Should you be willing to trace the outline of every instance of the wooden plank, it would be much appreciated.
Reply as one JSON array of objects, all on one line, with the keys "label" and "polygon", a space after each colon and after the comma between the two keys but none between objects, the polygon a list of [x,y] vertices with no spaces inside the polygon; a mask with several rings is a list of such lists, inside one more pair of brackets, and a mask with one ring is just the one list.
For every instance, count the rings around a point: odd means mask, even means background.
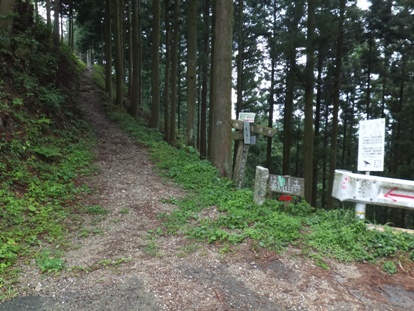
[{"label": "wooden plank", "polygon": [[[234,131],[236,132],[232,132],[232,140],[244,140],[244,136],[242,131]],[[250,145],[256,145],[257,141],[257,137],[253,135],[251,135],[250,140]]]},{"label": "wooden plank", "polygon": [[[269,137],[273,137],[276,133],[277,131],[276,129],[263,126],[254,123],[250,123],[250,129],[251,133],[256,134],[258,134]],[[244,125],[243,121],[237,120],[230,120],[230,122],[231,126],[237,130],[243,131]]]}]

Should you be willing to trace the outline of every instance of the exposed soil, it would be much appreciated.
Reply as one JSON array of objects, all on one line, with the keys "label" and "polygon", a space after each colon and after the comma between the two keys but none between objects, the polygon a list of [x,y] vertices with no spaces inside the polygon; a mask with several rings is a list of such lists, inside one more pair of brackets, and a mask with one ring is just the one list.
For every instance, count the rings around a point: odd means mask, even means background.
[{"label": "exposed soil", "polygon": [[41,274],[33,262],[20,263],[22,271],[17,290],[20,296],[11,301],[0,304],[0,310],[43,310],[47,311],[72,310],[88,311],[109,310],[326,310],[414,310],[414,271],[400,271],[395,275],[390,275],[368,264],[344,264],[333,261],[328,262],[330,270],[324,270],[308,259],[301,255],[301,250],[292,248],[283,254],[258,250],[249,243],[240,244],[229,252],[219,252],[222,247],[192,241],[180,236],[160,236],[148,235],[149,230],[155,230],[160,226],[157,213],[172,211],[175,207],[161,199],[181,197],[186,194],[171,182],[160,177],[148,157],[148,151],[131,139],[104,115],[102,93],[92,84],[90,71],[86,71],[83,79],[80,102],[86,118],[96,132],[97,140],[95,164],[99,171],[85,181],[94,191],[83,198],[83,205],[100,205],[110,212],[105,216],[85,215],[76,220],[81,229],[72,232],[67,241],[71,248],[65,251],[66,269],[57,275]]}]

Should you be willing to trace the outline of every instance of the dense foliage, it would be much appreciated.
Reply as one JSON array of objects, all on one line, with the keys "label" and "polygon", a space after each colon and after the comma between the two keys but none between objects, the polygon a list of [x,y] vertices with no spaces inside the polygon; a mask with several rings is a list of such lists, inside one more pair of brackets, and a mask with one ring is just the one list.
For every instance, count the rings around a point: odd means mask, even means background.
[{"label": "dense foliage", "polygon": [[[1,33],[0,48],[0,170],[0,299],[11,297],[10,288],[17,271],[13,266],[19,258],[34,259],[41,273],[56,272],[64,268],[65,236],[69,230],[64,221],[80,211],[106,218],[109,212],[99,206],[81,207],[76,205],[77,195],[87,190],[76,177],[90,172],[92,138],[76,107],[77,81],[82,67],[67,46],[53,44],[51,28],[40,20],[33,24],[27,14],[20,14],[12,20],[15,26],[11,34]],[[384,232],[368,230],[364,223],[355,219],[348,209],[316,210],[303,200],[287,206],[270,199],[261,207],[253,203],[251,190],[236,190],[231,180],[220,178],[218,170],[206,160],[201,160],[197,148],[177,142],[175,147],[165,143],[159,129],[149,129],[145,120],[127,115],[118,109],[111,115],[127,132],[149,148],[153,159],[164,176],[173,179],[186,190],[187,196],[179,200],[169,200],[178,207],[172,213],[158,215],[163,221],[163,226],[148,234],[183,234],[190,238],[218,244],[223,252],[237,251],[236,245],[243,242],[250,243],[253,251],[263,248],[280,251],[291,245],[301,248],[303,255],[314,258],[320,266],[327,267],[324,258],[335,258],[342,261],[367,261],[383,263],[383,268],[391,274],[402,268],[412,269],[414,257],[414,237],[405,233],[395,234],[388,227]],[[303,126],[299,106],[294,124],[298,129],[294,136],[294,151],[299,150]],[[259,162],[263,158],[260,149],[264,145],[262,141],[252,152]],[[294,90],[295,104],[300,105],[301,89],[299,83]],[[265,119],[266,104],[262,102],[262,109],[258,109],[260,119]],[[274,159],[280,159],[280,144],[275,144]],[[329,130],[329,105],[325,105],[326,125]],[[247,10],[264,8],[250,1]],[[295,170],[300,171],[300,156],[296,156]],[[102,71],[96,71],[95,75],[103,85]],[[147,251],[152,254],[157,245],[151,244]],[[255,81],[253,69],[249,81]],[[261,35],[249,37],[253,42]],[[186,110],[180,107],[178,117]],[[300,73],[301,69],[299,64],[295,70]],[[294,20],[298,23],[302,22],[300,18]],[[89,232],[80,232],[86,236]],[[101,260],[102,265],[109,264]],[[40,250],[36,255],[34,249]]]},{"label": "dense foliage", "polygon": [[9,268],[21,257],[33,257],[34,246],[43,249],[36,259],[42,271],[59,269],[63,268],[60,258],[53,259],[55,254],[48,250],[50,243],[63,245],[67,231],[66,219],[75,207],[76,197],[88,189],[77,181],[77,177],[91,171],[89,164],[92,156],[90,149],[92,143],[88,128],[80,118],[75,99],[78,87],[78,76],[84,68],[65,45],[56,50],[51,44],[51,31],[46,25],[40,23],[35,26],[23,30],[15,29],[8,45],[0,46],[0,220],[0,297],[8,295],[9,285],[17,271]]},{"label": "dense foliage", "polygon": [[[359,120],[386,118],[386,145],[385,170],[381,175],[397,178],[414,179],[412,109],[413,87],[413,6],[412,1],[371,0],[363,10],[360,6],[361,1],[351,0],[319,1],[315,0],[287,1],[233,0],[233,100],[234,116],[242,111],[257,112],[256,122],[279,129],[275,140],[258,138],[258,145],[251,149],[245,181],[247,188],[252,182],[252,173],[257,164],[268,167],[271,173],[305,177],[309,194],[306,199],[315,207],[329,209],[339,205],[330,196],[334,170],[338,168],[356,171]],[[193,98],[193,86],[188,84],[187,69],[194,65],[187,57],[194,47],[189,39],[192,5],[197,2],[197,69],[196,78],[198,95],[195,112],[195,143],[191,142],[200,152],[202,158],[215,159],[208,153],[214,150],[215,139],[211,137],[213,120],[214,50],[213,46],[216,9],[223,4],[208,0],[198,1],[139,1],[138,9],[133,7],[134,1],[105,1],[119,9],[122,16],[123,46],[124,51],[113,53],[114,41],[103,40],[100,30],[104,24],[111,33],[117,25],[101,1],[85,0],[78,2],[78,47],[85,55],[87,50],[91,53],[95,62],[108,64],[107,74],[114,72],[109,60],[123,58],[125,71],[120,79],[128,82],[124,101],[134,116],[143,115],[143,111],[156,113],[157,127],[164,135],[165,140],[174,145],[179,137],[187,137],[194,127],[187,117],[193,109],[187,98]],[[414,218],[412,212],[397,209],[368,207],[367,217],[372,221],[414,228]],[[160,20],[154,25],[153,10],[155,5],[161,10]],[[155,71],[160,73],[154,85],[151,76]],[[159,49],[154,49],[154,36],[158,36]],[[138,23],[139,35],[133,35],[134,28]],[[132,91],[139,91],[139,96],[131,96]],[[155,62],[154,51],[160,52]],[[153,29],[155,25],[160,25],[160,31]],[[137,50],[137,62],[132,60]],[[134,69],[139,71],[134,79]]]}]

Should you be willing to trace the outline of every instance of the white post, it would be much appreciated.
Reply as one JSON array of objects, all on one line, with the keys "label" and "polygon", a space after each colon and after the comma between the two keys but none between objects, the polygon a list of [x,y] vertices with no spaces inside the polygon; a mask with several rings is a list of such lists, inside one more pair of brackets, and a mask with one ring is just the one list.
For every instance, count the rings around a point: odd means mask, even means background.
[{"label": "white post", "polygon": [[361,219],[365,219],[366,204],[364,203],[356,203],[355,209],[355,213],[356,217]]},{"label": "white post", "polygon": [[[366,204],[364,203],[356,203],[355,210],[355,215],[356,217],[361,219],[365,219],[366,209]],[[370,171],[366,171],[366,175],[370,175]]]}]

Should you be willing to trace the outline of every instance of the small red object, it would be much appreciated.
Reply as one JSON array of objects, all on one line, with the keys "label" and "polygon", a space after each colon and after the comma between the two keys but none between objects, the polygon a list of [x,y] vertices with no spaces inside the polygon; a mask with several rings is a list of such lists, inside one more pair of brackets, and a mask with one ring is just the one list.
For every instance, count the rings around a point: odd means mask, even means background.
[{"label": "small red object", "polygon": [[280,195],[279,200],[280,201],[292,201],[292,196],[286,195]]}]

